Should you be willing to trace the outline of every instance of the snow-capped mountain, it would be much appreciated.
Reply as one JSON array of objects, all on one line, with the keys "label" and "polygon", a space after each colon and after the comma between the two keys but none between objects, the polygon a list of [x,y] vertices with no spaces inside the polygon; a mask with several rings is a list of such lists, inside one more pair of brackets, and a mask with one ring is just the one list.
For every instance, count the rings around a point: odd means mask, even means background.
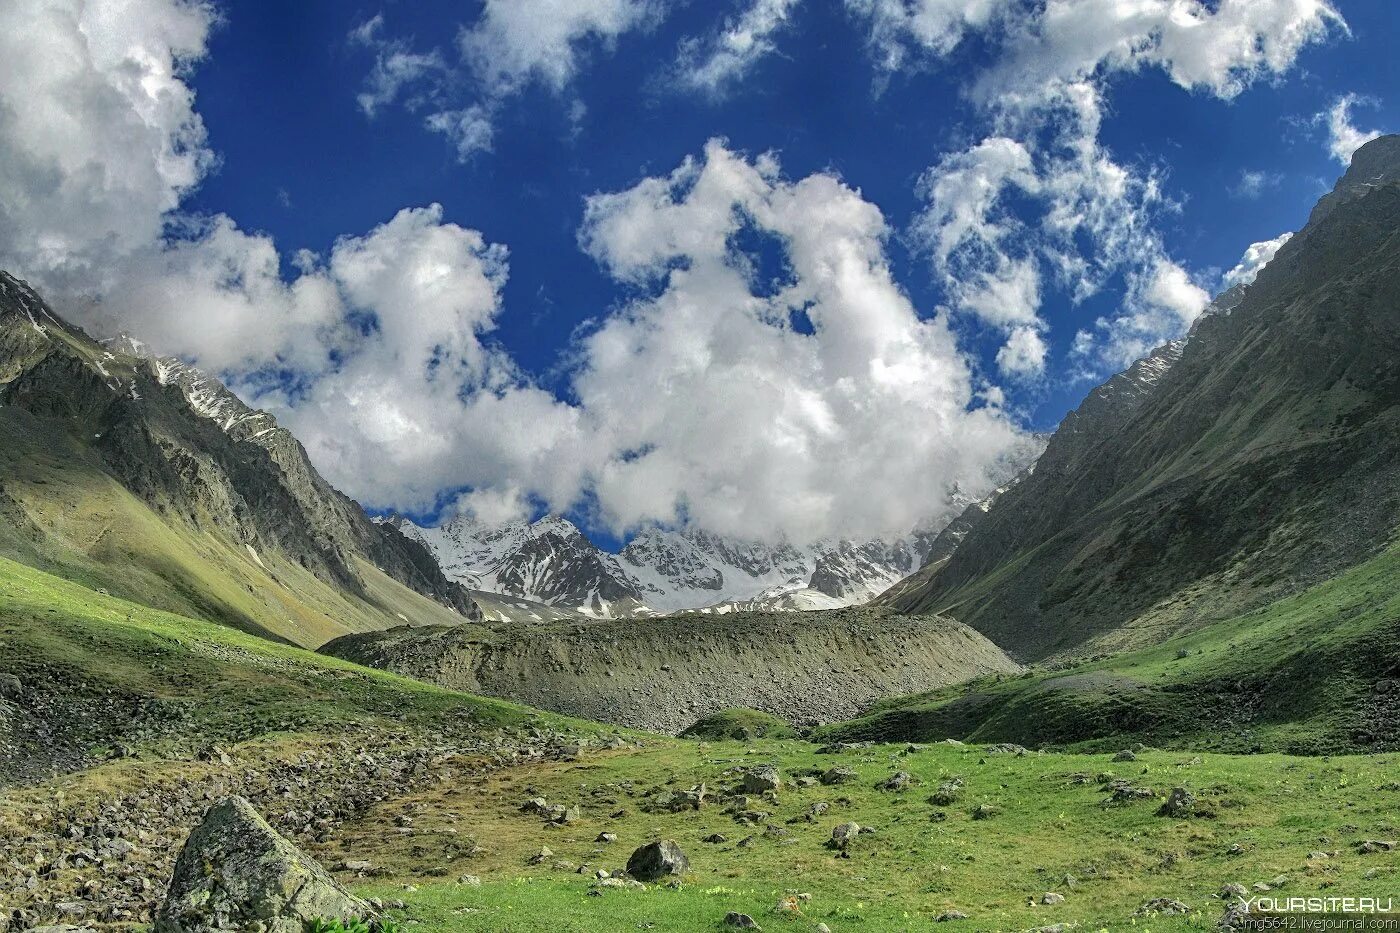
[{"label": "snow-capped mountain", "polygon": [[[432,550],[447,577],[475,591],[505,597],[501,612],[528,600],[535,618],[543,607],[597,617],[637,617],[686,611],[805,610],[838,608],[865,603],[923,567],[945,527],[982,497],[954,488],[942,515],[918,522],[909,534],[890,540],[822,540],[806,545],[737,540],[696,529],[645,528],[616,555],[596,547],[571,521],[552,515],[533,522],[518,521],[492,525],[464,516],[427,528],[397,515],[381,519]],[[1043,452],[1046,436],[1026,434],[1024,442],[999,467],[992,480],[1004,484],[1024,472]]]},{"label": "snow-capped mountain", "polygon": [[434,552],[447,576],[474,590],[518,598],[599,617],[643,616],[700,609],[719,613],[747,609],[826,609],[863,603],[920,567],[921,561],[915,540],[851,542],[826,540],[806,547],[738,541],[701,531],[653,528],[642,531],[616,556],[595,547],[577,527],[561,517],[550,516],[533,523],[514,522],[494,526],[463,517],[429,529],[397,516],[385,519],[409,537],[423,542]]}]

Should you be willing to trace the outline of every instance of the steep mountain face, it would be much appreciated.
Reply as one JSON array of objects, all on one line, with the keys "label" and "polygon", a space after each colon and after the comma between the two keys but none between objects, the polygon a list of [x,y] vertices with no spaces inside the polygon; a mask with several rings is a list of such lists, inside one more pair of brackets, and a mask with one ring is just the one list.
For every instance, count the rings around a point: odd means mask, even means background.
[{"label": "steep mountain face", "polygon": [[537,521],[490,525],[463,518],[429,529],[397,516],[383,522],[430,547],[448,576],[473,590],[514,597],[599,618],[648,616],[692,609],[727,612],[743,609],[829,609],[858,604],[867,601],[919,567],[919,556],[912,541],[820,542],[809,547],[736,541],[696,530],[644,529],[617,556],[600,550],[566,519],[552,516]]},{"label": "steep mountain face", "polygon": [[1029,477],[1000,496],[947,560],[930,567],[887,597],[891,606],[906,612],[946,612],[975,627],[1020,659],[1111,651],[1163,639],[1288,595],[1370,558],[1390,539],[1400,521],[1400,217],[1400,136],[1379,138],[1358,151],[1347,174],[1251,285],[1225,293],[1185,340],[1168,344],[1097,389],[1063,423]]},{"label": "steep mountain face", "polygon": [[0,508],[12,521],[0,538],[0,554],[60,570],[136,599],[312,645],[341,632],[402,624],[410,609],[428,622],[478,615],[464,587],[445,578],[428,550],[389,527],[376,525],[314,470],[300,444],[268,414],[250,409],[220,383],[176,360],[149,358],[130,337],[101,345],[64,322],[22,281],[0,272],[0,494]]}]

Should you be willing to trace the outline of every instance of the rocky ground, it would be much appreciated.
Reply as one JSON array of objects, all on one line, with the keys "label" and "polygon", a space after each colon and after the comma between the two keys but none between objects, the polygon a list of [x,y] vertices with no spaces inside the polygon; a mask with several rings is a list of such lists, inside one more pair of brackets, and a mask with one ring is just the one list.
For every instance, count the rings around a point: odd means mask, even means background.
[{"label": "rocky ground", "polygon": [[334,740],[259,741],[232,750],[210,747],[195,761],[118,762],[67,779],[0,795],[0,931],[28,929],[42,924],[65,923],[108,929],[139,927],[152,921],[185,838],[213,803],[234,794],[247,798],[280,833],[304,847],[327,841],[343,824],[378,804],[443,783],[462,781],[506,766],[578,755],[578,739],[549,729],[486,735],[359,732]]}]

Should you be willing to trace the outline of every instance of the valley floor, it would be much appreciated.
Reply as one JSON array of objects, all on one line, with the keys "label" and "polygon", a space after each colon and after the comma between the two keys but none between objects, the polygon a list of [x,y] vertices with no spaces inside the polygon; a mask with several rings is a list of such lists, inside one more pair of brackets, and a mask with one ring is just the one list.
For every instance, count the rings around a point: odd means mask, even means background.
[{"label": "valley floor", "polygon": [[[330,868],[341,881],[423,931],[722,931],[726,914],[741,911],[767,930],[890,931],[927,928],[942,915],[965,914],[949,930],[1209,930],[1224,910],[1227,883],[1292,895],[1392,896],[1400,890],[1400,755],[1302,757],[1157,750],[1037,753],[1011,746],[901,743],[823,747],[801,740],[702,743],[622,732],[431,686],[111,598],[18,565],[0,563],[0,931],[61,922],[104,931],[147,929],[182,841],[210,803],[231,792],[247,796],[278,830]],[[691,861],[678,885],[595,882],[595,870],[621,870],[634,848],[659,837],[677,841]],[[772,764],[784,782],[775,795],[735,795],[746,770]],[[851,821],[867,827],[843,853],[827,846],[834,827]],[[569,814],[559,825],[520,807],[536,796]],[[1181,815],[1158,814],[1178,786],[1195,797]],[[1138,912],[1160,898],[1190,907],[1184,916]],[[706,798],[697,810],[677,800],[703,783]],[[838,766],[850,769],[838,783],[818,779]],[[879,786],[905,772],[898,789]]]},{"label": "valley floor", "polygon": [[[1390,895],[1400,889],[1400,851],[1362,851],[1367,840],[1393,841],[1400,832],[1400,756],[1302,758],[1143,751],[1121,763],[1109,755],[1023,754],[995,747],[875,745],[826,753],[803,741],[712,744],[660,739],[620,748],[513,762],[437,750],[373,749],[373,743],[255,742],[229,751],[231,767],[198,763],[117,763],[0,796],[7,873],[21,882],[0,888],[8,907],[26,906],[32,920],[84,919],[99,929],[140,929],[143,912],[98,923],[115,890],[158,893],[167,861],[210,800],[234,788],[253,795],[270,819],[356,891],[395,906],[389,915],[443,931],[721,930],[728,911],[744,912],[768,929],[915,930],[951,911],[968,915],[953,930],[1032,930],[1066,924],[1089,930],[1209,929],[1226,907],[1220,892],[1226,884],[1266,885],[1279,895]],[[657,838],[675,839],[690,858],[690,869],[678,886],[598,887],[592,872],[620,870],[635,847]],[[776,764],[786,784],[771,800],[751,796],[741,816],[723,798],[747,766]],[[520,808],[532,796],[580,810],[560,826]],[[1159,816],[1165,794],[1181,785],[1196,795],[1194,816]],[[874,830],[858,836],[845,857],[826,846],[833,827],[850,820]],[[712,796],[698,809],[669,810],[662,795],[704,784]],[[1144,903],[1167,897],[1192,908],[1186,916],[1137,916]],[[840,765],[855,772],[850,783],[792,785]],[[964,783],[944,804],[929,799],[957,777]],[[902,791],[876,787],[901,771],[912,779]]]}]

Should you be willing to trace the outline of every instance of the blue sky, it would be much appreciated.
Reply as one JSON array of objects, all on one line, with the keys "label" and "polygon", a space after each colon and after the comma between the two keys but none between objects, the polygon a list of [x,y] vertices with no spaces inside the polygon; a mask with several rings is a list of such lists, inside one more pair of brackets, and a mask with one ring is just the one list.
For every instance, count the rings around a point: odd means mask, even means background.
[{"label": "blue sky", "polygon": [[[429,516],[458,506],[491,518],[558,508],[614,542],[647,522],[692,522],[751,536],[892,532],[941,512],[950,490],[985,491],[1026,430],[1047,431],[1097,382],[1154,342],[1179,335],[1249,246],[1294,230],[1342,170],[1348,133],[1397,127],[1397,5],[1385,0],[1151,0],[1147,3],[885,0],[580,0],[550,13],[547,0],[500,3],[223,3],[216,13],[171,0],[142,0],[126,12],[115,58],[134,53],[176,104],[153,120],[88,29],[65,33],[62,18],[34,14],[11,31],[84,48],[91,67],[47,81],[16,66],[5,80],[54,89],[53,101],[10,87],[16,108],[65,107],[75,81],[105,107],[142,113],[142,133],[86,121],[111,175],[144,178],[146,156],[157,165],[148,193],[110,194],[113,236],[48,231],[68,246],[57,257],[0,239],[0,257],[92,314],[95,329],[123,327],[220,373],[248,399],[279,412],[334,481],[372,507]],[[673,245],[642,256],[628,236],[677,237],[654,207],[621,198],[667,180],[666,197],[707,217],[691,193],[728,163],[751,170],[775,219],[737,220],[723,256]],[[849,232],[851,248],[875,251],[870,280],[833,292],[786,251],[826,211],[881,212],[885,230]],[[799,310],[777,325],[743,295],[733,310],[760,341],[786,328],[770,352],[725,358],[727,331],[683,330],[674,308],[733,297],[727,274],[739,267],[758,304],[792,284],[816,310],[820,334]],[[716,90],[694,81],[721,33],[767,11],[772,28],[749,34],[762,46]],[[919,393],[866,377],[839,353],[869,339],[890,369],[925,374]],[[965,180],[998,159],[994,202],[963,227]],[[669,386],[691,342],[708,368],[657,406],[638,372]],[[510,17],[533,5],[540,24],[580,18],[548,47],[511,47],[548,30],[511,28]],[[490,141],[462,153],[433,115],[469,113]],[[68,166],[9,126],[15,164]],[[0,206],[41,199],[20,172],[0,181]],[[427,255],[452,285],[415,299]],[[43,5],[100,17],[101,1],[50,0]],[[812,351],[800,376],[782,371],[784,353]],[[603,355],[616,345],[639,361],[627,374]],[[777,217],[773,201],[791,195],[807,215]],[[825,176],[840,188],[798,196],[804,181]],[[9,227],[30,221],[17,207],[0,207]],[[402,82],[374,84],[396,62]],[[1067,232],[1055,204],[1077,218]],[[672,177],[690,158],[696,174]]]},{"label": "blue sky", "polygon": [[[621,298],[615,285],[576,245],[586,195],[619,189],[673,167],[716,135],[750,154],[776,149],[788,175],[834,171],[881,208],[894,230],[904,229],[920,206],[915,189],[920,175],[939,155],[974,139],[984,126],[960,95],[959,72],[980,64],[978,50],[888,80],[884,87],[849,13],[837,2],[810,2],[777,39],[778,52],[765,58],[722,100],[666,86],[664,74],[681,40],[714,27],[716,4],[689,4],[651,29],[623,35],[609,48],[585,41],[587,62],[566,94],[533,84],[507,106],[492,149],[459,162],[448,143],[423,127],[423,111],[395,106],[368,120],[354,100],[374,57],[346,39],[353,28],[382,12],[386,30],[421,50],[447,47],[458,28],[472,20],[459,2],[349,6],[335,1],[287,6],[252,2],[230,11],[210,42],[211,56],[192,81],[222,165],[193,199],[199,209],[231,213],[245,227],[271,232],[284,249],[326,250],[337,235],[382,223],[404,204],[442,203],[447,217],[511,247],[511,273],[496,336],[523,365],[565,391],[554,371],[576,325],[601,314]],[[1103,141],[1123,161],[1160,168],[1181,212],[1161,224],[1170,252],[1207,284],[1211,272],[1232,266],[1249,244],[1295,229],[1342,169],[1326,149],[1326,127],[1309,122],[1345,92],[1371,98],[1355,112],[1362,125],[1397,126],[1395,43],[1400,27],[1396,4],[1373,0],[1337,4],[1352,33],[1308,47],[1286,77],[1257,83],[1231,101],[1181,89],[1159,70],[1114,77]],[[1050,430],[1092,384],[1052,379],[1009,389],[1035,429]],[[943,297],[925,262],[897,237],[890,248],[898,279],[922,310],[935,308]],[[1078,307],[1053,297],[1052,353],[1065,354],[1076,329],[1122,296],[1115,288]],[[1261,172],[1270,179],[1255,198],[1237,193],[1243,172]],[[589,108],[576,127],[568,111],[575,100]],[[969,335],[984,357],[996,348]]]}]

